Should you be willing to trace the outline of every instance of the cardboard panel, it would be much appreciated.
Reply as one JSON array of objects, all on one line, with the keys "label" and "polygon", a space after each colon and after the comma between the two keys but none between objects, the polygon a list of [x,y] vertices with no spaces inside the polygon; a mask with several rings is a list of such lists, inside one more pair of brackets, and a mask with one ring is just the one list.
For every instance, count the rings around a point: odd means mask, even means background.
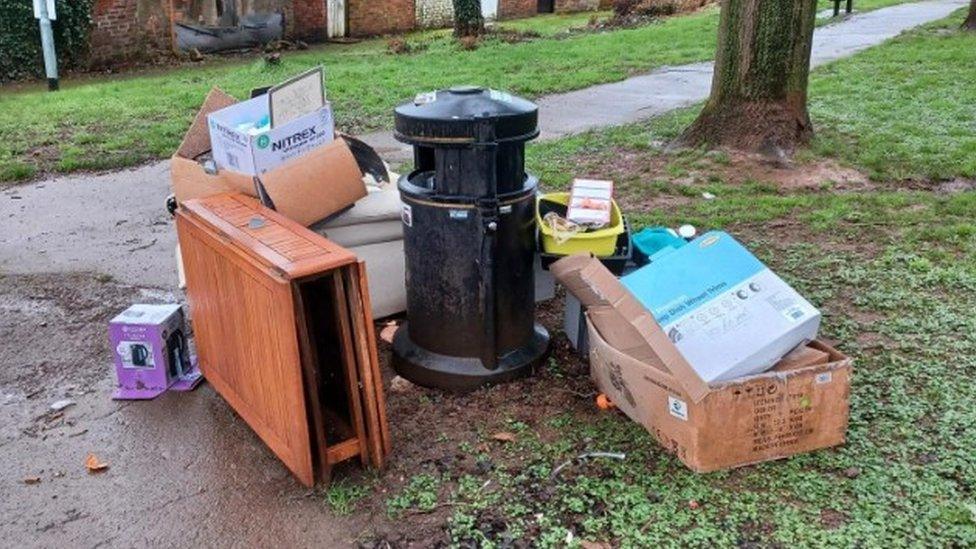
[{"label": "cardboard panel", "polygon": [[282,165],[260,176],[259,179],[276,210],[283,213],[298,223],[307,226],[319,221],[366,196],[367,192],[360,169],[347,145],[340,139]]},{"label": "cardboard panel", "polygon": [[217,87],[213,87],[208,94],[184,138],[175,154],[176,157],[192,160],[204,153],[211,151],[211,145],[207,118],[209,114],[234,104],[238,101]]},{"label": "cardboard panel", "polygon": [[850,361],[842,361],[781,373],[769,373],[751,377],[739,383],[730,383],[715,391],[704,401],[706,423],[698,433],[699,450],[695,457],[694,468],[703,472],[780,458],[844,443],[850,406],[848,401]]},{"label": "cardboard panel", "polygon": [[[628,352],[631,356],[662,365],[683,385],[692,401],[699,402],[709,393],[709,386],[697,374],[671,342],[653,317],[599,260],[585,255],[579,255],[561,259],[549,268],[557,280],[585,306],[612,310],[613,314],[606,314],[601,320],[601,332]],[[635,343],[636,338],[643,339],[643,344]]]}]

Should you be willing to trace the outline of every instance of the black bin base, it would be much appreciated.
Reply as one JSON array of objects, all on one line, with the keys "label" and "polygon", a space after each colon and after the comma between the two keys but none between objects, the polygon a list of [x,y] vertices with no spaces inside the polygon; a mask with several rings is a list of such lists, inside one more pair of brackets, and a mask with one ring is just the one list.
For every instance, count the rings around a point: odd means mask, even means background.
[{"label": "black bin base", "polygon": [[531,343],[500,358],[497,368],[493,370],[485,368],[479,358],[442,355],[417,346],[409,338],[408,323],[404,322],[398,329],[394,336],[392,366],[397,373],[408,380],[421,386],[435,388],[457,393],[466,393],[485,386],[501,383],[528,376],[548,357],[550,338],[545,328],[536,322]]}]

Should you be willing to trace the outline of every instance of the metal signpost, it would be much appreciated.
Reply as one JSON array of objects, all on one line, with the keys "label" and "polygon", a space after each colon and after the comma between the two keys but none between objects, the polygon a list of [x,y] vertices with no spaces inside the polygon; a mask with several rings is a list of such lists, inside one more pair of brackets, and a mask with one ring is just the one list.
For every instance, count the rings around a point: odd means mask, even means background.
[{"label": "metal signpost", "polygon": [[44,61],[49,90],[54,91],[59,90],[59,85],[57,69],[57,62],[51,21],[56,19],[55,0],[33,0],[34,12],[35,16],[39,21]]}]

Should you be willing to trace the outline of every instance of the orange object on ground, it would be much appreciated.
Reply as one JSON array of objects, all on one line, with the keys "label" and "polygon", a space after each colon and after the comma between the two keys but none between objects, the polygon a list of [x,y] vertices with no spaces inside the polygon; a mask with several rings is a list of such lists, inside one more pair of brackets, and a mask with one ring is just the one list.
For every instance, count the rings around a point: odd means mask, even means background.
[{"label": "orange object on ground", "polygon": [[607,410],[615,408],[616,406],[607,396],[606,394],[601,393],[596,396],[596,404],[599,409],[603,410]]}]

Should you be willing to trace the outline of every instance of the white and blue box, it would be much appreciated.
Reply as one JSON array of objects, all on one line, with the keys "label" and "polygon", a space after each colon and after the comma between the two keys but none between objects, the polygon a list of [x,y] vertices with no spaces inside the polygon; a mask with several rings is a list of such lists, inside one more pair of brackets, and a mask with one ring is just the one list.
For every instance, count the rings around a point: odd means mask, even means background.
[{"label": "white and blue box", "polygon": [[332,142],[335,136],[333,114],[330,104],[326,102],[322,107],[283,124],[259,133],[250,132],[242,128],[270,119],[269,95],[265,94],[254,98],[231,105],[208,115],[208,122],[213,158],[218,168],[250,175],[260,175],[290,160],[301,156],[318,147]]},{"label": "white and blue box", "polygon": [[714,231],[706,233],[688,244],[623,277],[621,282],[651,314],[680,353],[706,383],[729,380],[766,371],[794,348],[816,339],[821,319],[819,311],[726,232]]}]

